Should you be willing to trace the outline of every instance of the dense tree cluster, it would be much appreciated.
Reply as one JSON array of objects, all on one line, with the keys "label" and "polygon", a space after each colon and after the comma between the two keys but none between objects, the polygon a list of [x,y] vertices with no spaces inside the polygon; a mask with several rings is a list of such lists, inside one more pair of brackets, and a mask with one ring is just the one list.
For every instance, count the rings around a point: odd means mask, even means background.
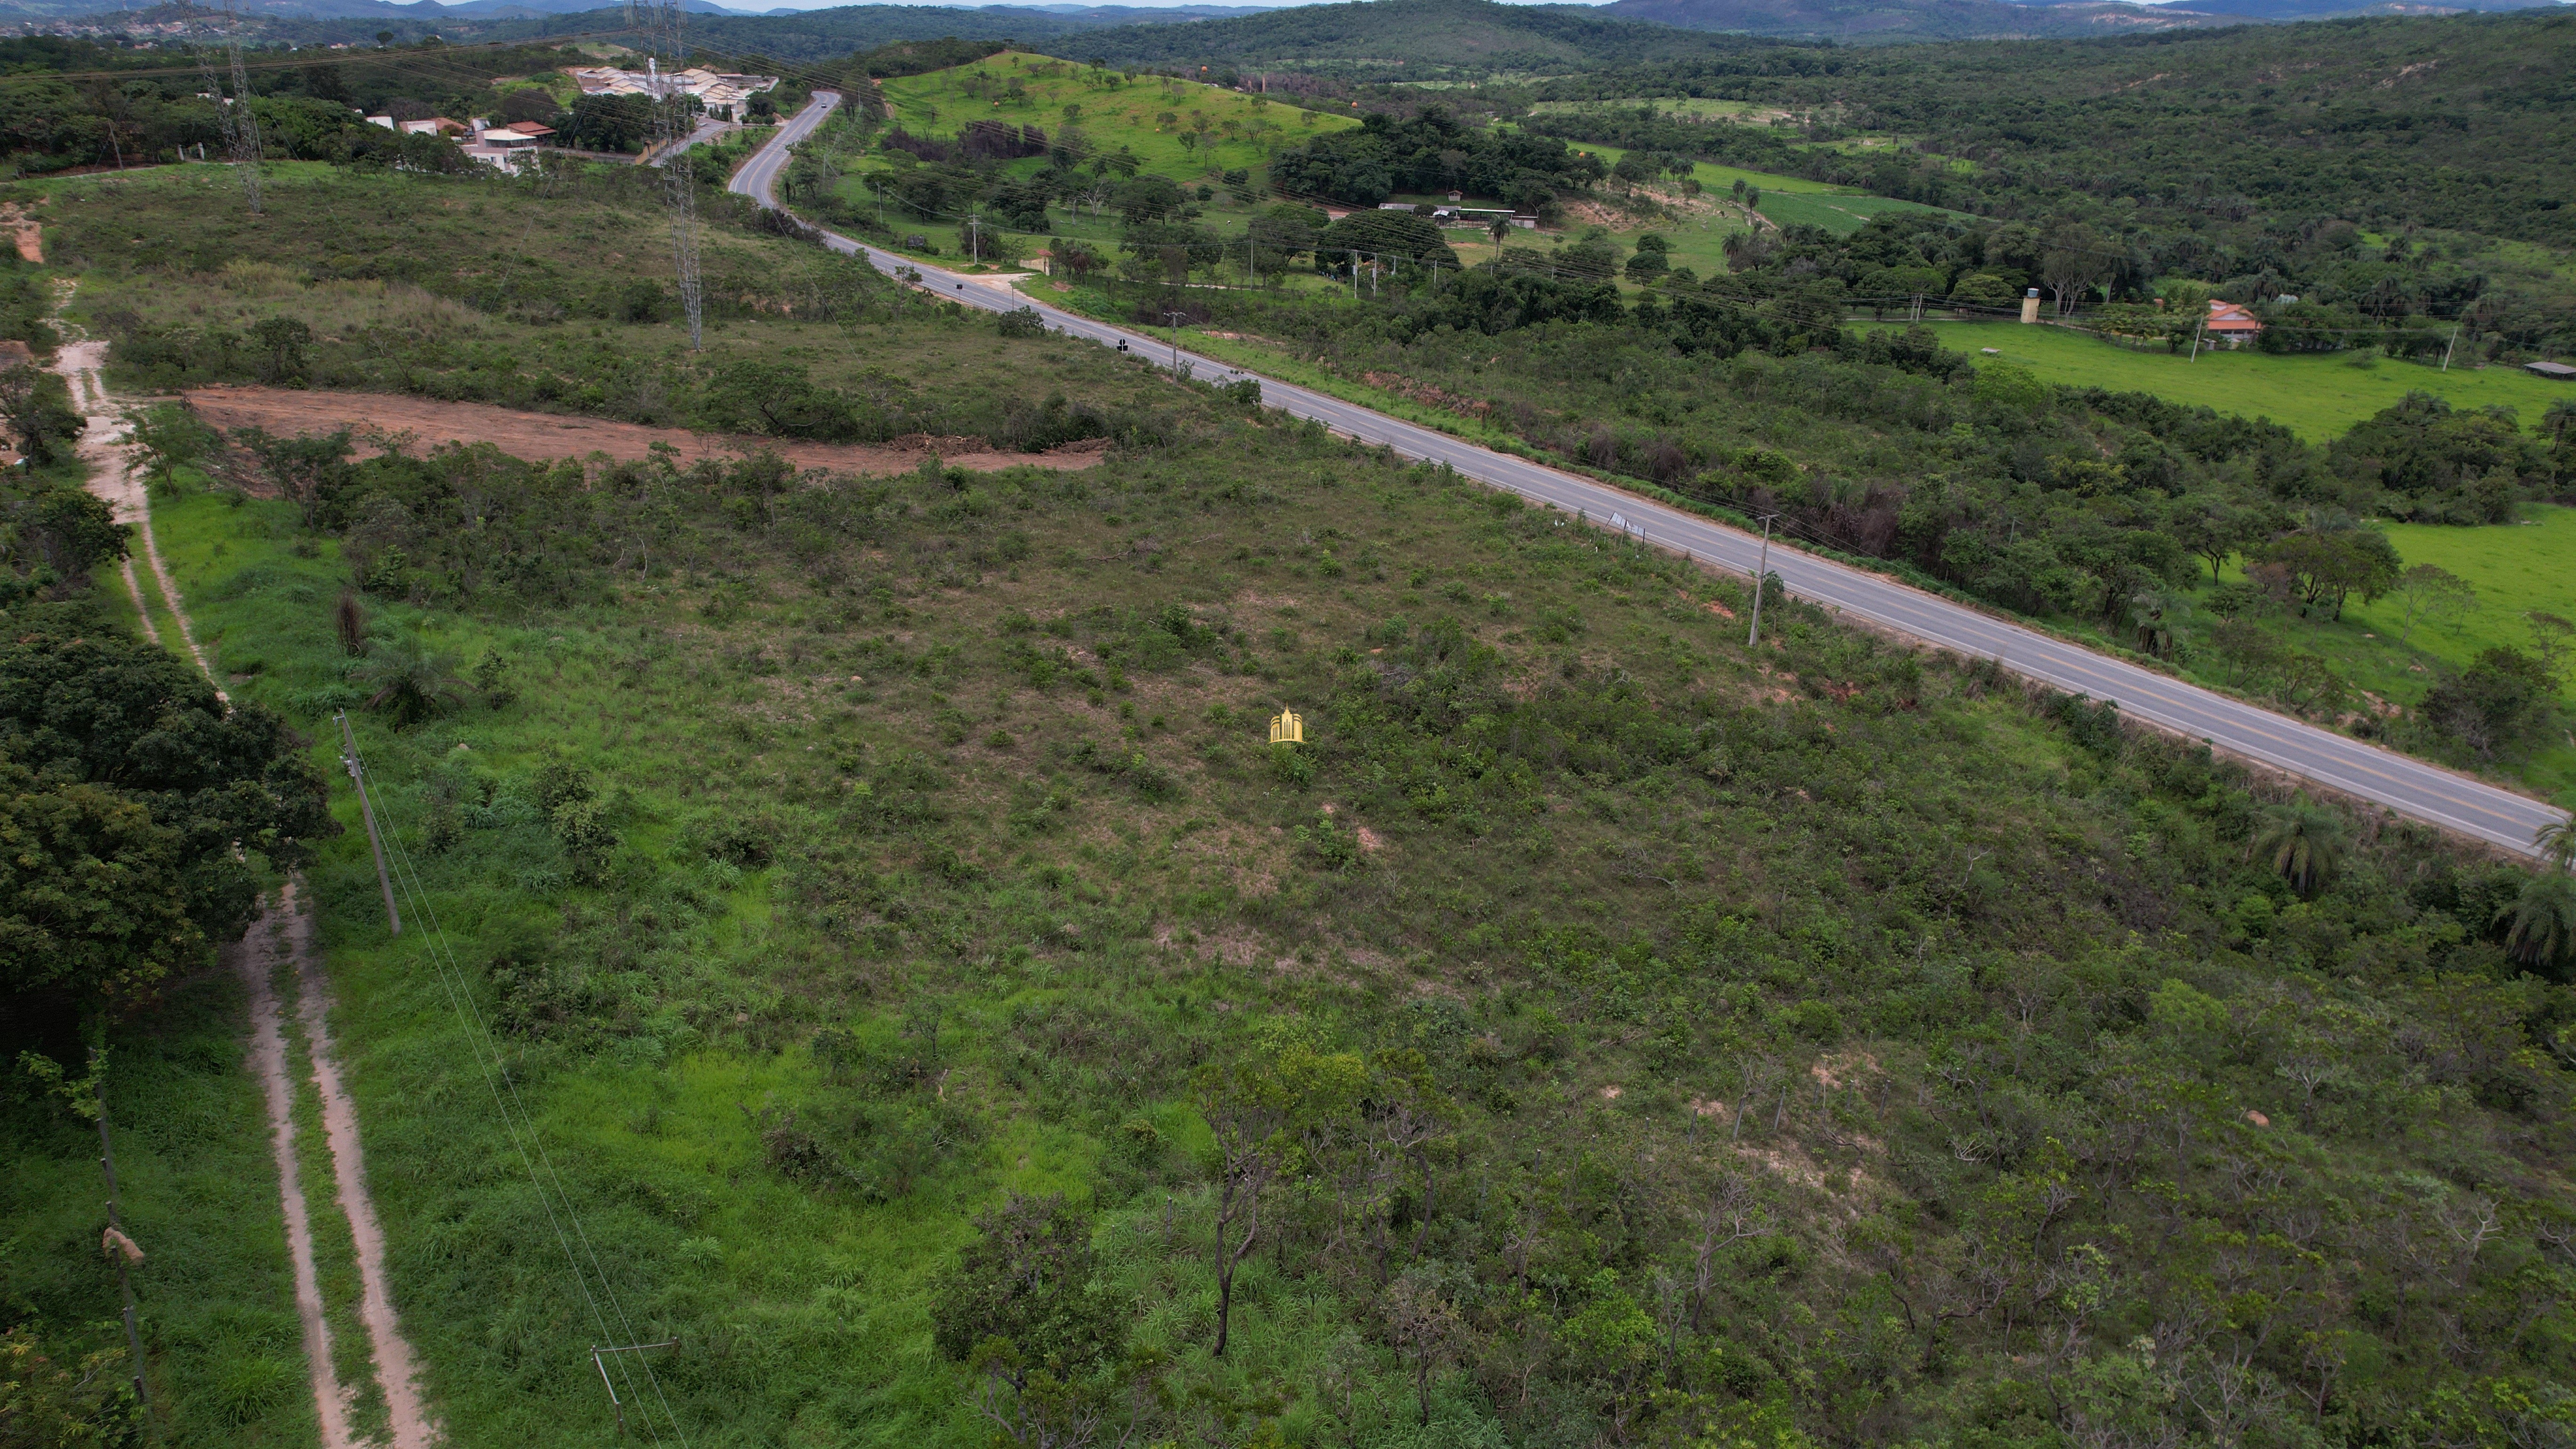
[{"label": "dense tree cluster", "polygon": [[1279,156],[1272,164],[1272,184],[1284,194],[1374,207],[1396,191],[1435,192],[1458,190],[1499,200],[1528,213],[1551,208],[1559,188],[1580,188],[1606,173],[1598,158],[1573,152],[1559,140],[1465,125],[1435,106],[1407,119],[1372,111],[1359,129],[1322,134]]},{"label": "dense tree cluster", "polygon": [[0,650],[0,965],[0,987],[13,1011],[44,1019],[129,1010],[150,1000],[165,977],[203,965],[213,943],[237,937],[255,912],[262,867],[296,860],[301,842],[332,831],[320,777],[302,757],[301,741],[273,714],[255,706],[229,706],[194,668],[158,648],[123,636],[84,602],[25,605],[12,613],[12,642]]}]

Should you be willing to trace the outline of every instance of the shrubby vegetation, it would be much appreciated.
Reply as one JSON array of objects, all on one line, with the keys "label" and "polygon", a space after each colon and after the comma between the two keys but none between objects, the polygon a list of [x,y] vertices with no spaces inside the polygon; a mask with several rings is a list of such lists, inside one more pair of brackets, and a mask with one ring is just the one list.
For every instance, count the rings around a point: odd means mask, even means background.
[{"label": "shrubby vegetation", "polygon": [[[1742,649],[1731,587],[1538,510],[1206,402],[1189,419],[1211,446],[1124,453],[1095,477],[913,475],[678,510],[671,545],[617,575],[618,602],[541,603],[514,628],[475,596],[442,600],[439,648],[560,676],[497,710],[466,701],[367,744],[394,823],[470,946],[505,1038],[554,1094],[615,1082],[634,1116],[597,1122],[584,1211],[646,1264],[630,1302],[683,1339],[666,1378],[683,1413],[736,1425],[899,1423],[932,1440],[1060,1436],[1081,1423],[1232,1440],[1669,1439],[1754,1432],[1783,1443],[1971,1435],[2044,1443],[2100,1422],[2296,1439],[2530,1433],[2557,1411],[2554,1160],[2569,995],[2552,878],[2457,854],[2410,828],[2268,793],[2195,749],[2125,731],[2113,712],[1881,644],[1791,603],[1762,654]],[[268,652],[256,690],[294,707],[345,655],[294,579],[333,580],[368,552],[360,525],[318,513],[338,555],[295,560],[291,507],[195,498],[164,517],[172,536],[233,543],[199,581],[228,646]],[[535,1401],[585,1424],[587,1364],[506,1358],[479,1329],[512,1257],[498,1230],[441,1238],[444,1269],[405,1300],[463,1427]],[[470,1164],[508,1148],[468,1107],[403,1107],[420,1053],[371,1101],[398,1260],[442,1223],[509,1220]],[[371,867],[347,841],[315,867],[349,934],[337,963],[358,1002],[409,968],[364,922]],[[870,524],[805,543],[800,514],[857,489]],[[1309,747],[1273,755],[1258,728],[1275,699],[1309,709]],[[719,1327],[747,1293],[781,1302],[751,1341]],[[350,1023],[353,1038],[421,1031],[391,999]],[[825,1266],[783,1289],[758,1262],[788,1246]],[[761,1086],[709,1100],[689,1083],[717,1062]],[[413,605],[381,593],[379,635],[416,627]],[[880,1235],[926,1219],[934,1236],[888,1257]],[[601,518],[567,515],[563,537],[610,546]]]},{"label": "shrubby vegetation", "polygon": [[[2576,480],[2567,419],[2553,411],[2537,436],[2511,417],[2413,396],[2320,449],[2282,427],[2133,394],[2055,388],[2004,362],[1972,363],[1920,327],[1842,325],[1841,277],[1824,265],[1780,265],[1801,255],[1865,277],[1938,270],[1917,244],[1985,250],[1950,263],[1962,269],[1993,264],[1994,235],[1890,216],[1839,242],[1800,228],[1759,267],[1706,282],[1665,281],[1629,301],[1605,278],[1615,255],[1598,236],[1543,256],[1518,247],[1458,274],[1386,273],[1371,306],[1275,292],[1140,289],[1118,309],[1140,319],[1176,306],[1334,377],[1447,417],[1450,426],[1492,430],[1561,459],[1751,513],[1779,513],[1801,538],[1909,567],[1921,577],[2025,614],[2071,621],[2108,640],[2321,718],[2349,718],[2358,697],[2322,660],[2253,622],[2261,615],[2337,618],[2346,599],[2376,600],[2396,588],[2400,568],[2384,536],[2359,521],[2375,515],[2467,524],[2493,521]],[[2419,749],[2463,761],[2509,759],[2552,734],[2562,678],[2524,668],[2534,708],[2506,710],[2474,729],[2456,709],[2367,724]],[[2196,601],[2203,582],[2239,565],[2250,580]]]},{"label": "shrubby vegetation", "polygon": [[[387,176],[310,188],[461,229],[485,196],[511,194],[534,241],[390,281],[327,276],[323,245],[282,227],[270,272],[205,263],[234,225],[184,192],[101,195],[68,243],[124,347],[196,325],[247,339],[197,372],[485,397],[580,378],[550,406],[616,411],[651,383],[766,430],[845,426],[879,382],[835,354],[853,336],[911,360],[906,390],[946,417],[1112,440],[1096,470],[801,477],[776,460],[547,468],[463,447],[353,459],[341,439],[248,438],[211,473],[166,450],[155,526],[240,706],[218,717],[176,661],[84,629],[13,632],[29,771],[64,796],[124,771],[140,812],[194,842],[307,843],[404,1321],[459,1442],[591,1443],[611,1425],[517,1152],[472,1086],[420,924],[385,935],[366,843],[311,822],[314,759],[285,730],[351,709],[382,808],[640,1329],[677,1341],[657,1369],[692,1437],[1253,1443],[2547,1443],[2571,1417],[2566,1098],[2576,1007],[2576,876],[2462,850],[2416,827],[2288,793],[2094,705],[1866,635],[1776,596],[1752,650],[1730,580],[1145,368],[833,282],[782,239],[711,228],[709,269],[750,295],[694,359],[651,321],[575,316],[552,258],[658,236],[612,195]],[[2348,519],[2395,488],[2388,460],[2496,440],[2404,408],[2361,453],[2137,396],[2068,392],[1890,331],[1697,288],[1616,289],[1511,269],[1389,278],[1374,308],[1210,292],[1220,316],[1302,360],[1593,467],[1781,512],[1841,544],[2187,653],[2169,590],[2212,558],[2252,557],[2245,607],[2291,609],[2409,583]],[[65,1364],[116,1338],[89,1212],[95,1148],[17,1076],[9,1225],[41,1220],[38,1273],[9,1262],[0,1307]],[[240,1442],[291,1415],[291,1326],[186,1305],[254,1300],[255,1263],[143,1282],[164,1367],[229,1362],[241,1412],[190,1442]],[[217,935],[260,858],[224,857],[160,894]],[[2536,678],[2515,658],[2458,687],[2462,718],[2530,722]],[[64,723],[92,659],[116,663],[113,730]],[[408,328],[315,298],[333,286],[414,309]],[[1261,721],[1285,705],[1307,714],[1305,746],[1268,746]]]}]

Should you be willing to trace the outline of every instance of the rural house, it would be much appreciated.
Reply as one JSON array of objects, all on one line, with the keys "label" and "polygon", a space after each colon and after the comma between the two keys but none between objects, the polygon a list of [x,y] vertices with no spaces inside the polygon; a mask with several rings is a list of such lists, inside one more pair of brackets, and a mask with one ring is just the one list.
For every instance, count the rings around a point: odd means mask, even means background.
[{"label": "rural house", "polygon": [[2248,308],[2240,304],[2214,300],[2209,303],[2209,314],[2204,327],[2207,345],[2238,348],[2255,338],[2263,329],[2263,325]]}]

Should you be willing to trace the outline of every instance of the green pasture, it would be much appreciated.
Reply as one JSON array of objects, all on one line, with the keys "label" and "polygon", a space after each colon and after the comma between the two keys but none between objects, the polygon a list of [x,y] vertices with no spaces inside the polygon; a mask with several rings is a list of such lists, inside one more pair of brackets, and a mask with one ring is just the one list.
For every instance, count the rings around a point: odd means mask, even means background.
[{"label": "green pasture", "polygon": [[1571,114],[1596,109],[1609,109],[1630,112],[1649,107],[1661,115],[1697,118],[1718,117],[1759,122],[1791,113],[1783,109],[1754,102],[1702,97],[1660,97],[1610,102],[1576,101],[1541,101],[1529,106],[1534,115]]},{"label": "green pasture", "polygon": [[[1702,162],[1694,163],[1692,175],[1715,201],[1730,198],[1738,180],[1762,193],[1758,209],[1765,218],[1779,225],[1808,224],[1839,234],[1855,233],[1873,216],[1892,211],[1943,212],[1941,208],[1871,194],[1807,179]],[[1574,145],[1575,150],[1598,155],[1613,166],[1627,154],[1625,148],[1586,142]]]},{"label": "green pasture", "polygon": [[[2576,619],[2576,508],[2533,504],[2518,524],[2471,528],[2397,524],[2384,526],[2406,565],[2433,564],[2456,574],[2476,590],[2475,606],[2457,616],[2420,618],[2409,631],[2402,597],[2349,601],[2340,620],[2324,616],[2302,618],[2286,608],[2264,617],[2265,628],[2289,645],[2324,659],[2337,675],[2377,699],[2413,708],[2448,668],[2466,667],[2489,647],[2530,648],[2533,636],[2526,616],[2534,610]],[[2523,785],[2553,797],[2576,788],[2576,740],[2549,743],[2504,771]],[[2188,661],[2188,671],[2213,683],[2232,684],[2224,661],[2213,656]],[[2242,567],[2231,563],[2226,578],[2242,581]]]},{"label": "green pasture", "polygon": [[[1208,85],[1165,78],[1117,82],[1114,73],[1095,73],[1069,62],[1013,50],[967,65],[883,83],[892,121],[915,134],[944,137],[957,133],[969,120],[988,119],[1038,127],[1054,140],[1067,122],[1067,107],[1079,106],[1077,125],[1094,151],[1110,155],[1123,146],[1134,152],[1143,170],[1185,180],[1265,166],[1272,148],[1357,124],[1355,120]],[[1206,144],[1184,144],[1202,116],[1208,121]],[[1033,170],[1040,163],[1033,158],[1016,169]]]},{"label": "green pasture", "polygon": [[1856,192],[1775,192],[1765,187],[1758,209],[1765,218],[1782,226],[1813,225],[1835,234],[1854,233],[1876,216],[1892,212],[1933,212],[1941,210],[1917,203]]},{"label": "green pasture", "polygon": [[2202,352],[2198,357],[2124,347],[2072,329],[2001,322],[1940,322],[1933,324],[1948,347],[1982,357],[1985,348],[2053,383],[2149,393],[2179,403],[2209,406],[2223,412],[2271,419],[2314,441],[2327,441],[2414,391],[2436,392],[2456,407],[2509,406],[2529,425],[2554,401],[2576,396],[2576,386],[2546,381],[2515,368],[2454,366],[2448,371],[2358,351],[2324,356],[2282,356],[2251,351]]}]

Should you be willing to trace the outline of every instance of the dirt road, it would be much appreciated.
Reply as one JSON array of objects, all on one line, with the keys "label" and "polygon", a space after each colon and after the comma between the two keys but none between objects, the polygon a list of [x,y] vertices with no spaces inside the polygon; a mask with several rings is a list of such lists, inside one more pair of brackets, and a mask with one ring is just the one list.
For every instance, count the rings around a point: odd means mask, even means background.
[{"label": "dirt road", "polygon": [[298,1015],[322,1109],[322,1125],[332,1160],[339,1203],[348,1220],[361,1290],[359,1316],[368,1334],[376,1375],[386,1399],[393,1449],[426,1449],[437,1440],[422,1402],[410,1347],[400,1332],[386,1276],[384,1235],[365,1182],[364,1163],[354,1103],[342,1083],[327,1020],[333,1005],[330,985],[313,942],[311,917],[301,907],[298,879],[282,888],[272,914],[296,966],[300,1000]]},{"label": "dirt road", "polygon": [[[392,1449],[428,1449],[441,1438],[417,1387],[413,1352],[401,1335],[385,1274],[384,1237],[366,1183],[354,1102],[344,1087],[328,1028],[329,986],[300,901],[301,877],[285,884],[236,957],[250,1005],[249,1068],[260,1079],[268,1108],[298,1311],[324,1449],[360,1449],[348,1415],[355,1388],[338,1383],[320,1289],[308,1206],[302,1187],[293,1114],[296,1090],[286,1056],[282,1005],[273,980],[280,960],[292,957],[309,1077],[317,1089],[339,1207],[349,1223],[361,1288],[359,1316],[369,1336],[374,1374],[385,1396]],[[90,468],[89,490],[110,503],[119,522],[130,523],[171,621],[199,670],[214,678],[179,591],[161,559],[150,527],[148,488],[131,464],[122,414],[99,377],[107,344],[80,339],[60,347],[55,364],[87,422],[80,453]],[[131,558],[123,576],[148,638],[162,642]]]},{"label": "dirt road", "polygon": [[280,1004],[272,982],[284,929],[274,913],[233,949],[248,1000],[251,1025],[248,1067],[263,1085],[293,1276],[295,1297],[323,1449],[350,1449],[354,1442],[349,1422],[350,1392],[338,1384],[333,1366],[330,1334],[318,1283],[309,1213],[301,1184],[293,1118],[294,1088],[288,1071]]},{"label": "dirt road", "polygon": [[934,451],[946,465],[984,472],[1025,465],[1058,470],[1088,469],[1102,460],[1106,440],[1090,440],[1041,453],[996,452],[975,438],[905,440],[885,445],[841,445],[691,431],[400,395],[224,386],[190,390],[185,397],[204,420],[226,430],[254,426],[292,437],[350,427],[364,451],[379,451],[382,441],[408,435],[410,448],[421,449],[449,442],[489,442],[505,453],[534,461],[603,454],[615,461],[645,461],[655,444],[669,444],[684,461],[735,456],[765,447],[773,448],[801,468],[880,476],[913,470]]}]

